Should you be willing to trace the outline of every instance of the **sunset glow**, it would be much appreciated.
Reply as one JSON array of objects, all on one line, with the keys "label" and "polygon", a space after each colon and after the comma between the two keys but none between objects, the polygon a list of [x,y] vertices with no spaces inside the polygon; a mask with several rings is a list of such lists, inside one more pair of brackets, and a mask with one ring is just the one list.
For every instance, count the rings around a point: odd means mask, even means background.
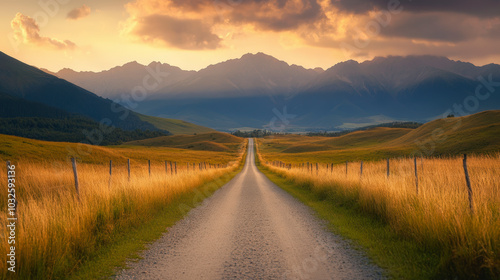
[{"label": "sunset glow", "polygon": [[485,0],[477,1],[420,1],[416,3],[405,1],[290,0],[286,1],[196,0],[181,1],[139,0],[134,1],[60,0],[42,0],[37,2],[25,1],[6,1],[0,13],[1,19],[0,30],[6,39],[1,41],[0,49],[7,54],[35,66],[55,71],[66,67],[78,70],[100,71],[132,61],[148,64],[152,61],[159,61],[180,67],[187,70],[197,70],[228,59],[240,57],[246,53],[264,52],[290,64],[297,64],[309,68],[319,67],[328,68],[339,62],[351,59],[362,61],[378,56],[420,54],[442,55],[457,60],[469,61],[477,65],[500,62],[497,50],[500,40],[500,5],[498,1]]}]

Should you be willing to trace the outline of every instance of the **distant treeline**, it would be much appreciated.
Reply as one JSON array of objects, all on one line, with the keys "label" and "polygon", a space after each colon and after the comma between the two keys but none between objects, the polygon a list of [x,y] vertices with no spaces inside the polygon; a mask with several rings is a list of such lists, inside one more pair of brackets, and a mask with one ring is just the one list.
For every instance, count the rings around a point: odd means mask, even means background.
[{"label": "distant treeline", "polygon": [[351,130],[346,130],[335,132],[325,132],[327,131],[311,132],[307,133],[308,136],[316,136],[333,137],[337,137],[348,134],[349,133],[357,131],[367,130],[379,127],[398,128],[406,128],[415,129],[421,126],[422,124],[423,123],[413,122],[393,122],[389,123],[385,123],[376,125],[372,125],[359,128]]},{"label": "distant treeline", "polygon": [[232,132],[232,135],[239,137],[248,138],[263,138],[263,137],[277,134],[277,133],[267,130],[263,129],[265,130],[256,129],[258,130],[248,131],[243,131],[238,130],[234,132]]},{"label": "distant treeline", "polygon": [[12,135],[22,137],[40,140],[62,142],[82,142],[95,145],[115,145],[130,141],[169,135],[167,132],[143,130],[137,130],[127,131],[122,129],[105,126],[85,117],[50,118],[30,117],[17,117],[15,118],[0,118],[0,134]]}]

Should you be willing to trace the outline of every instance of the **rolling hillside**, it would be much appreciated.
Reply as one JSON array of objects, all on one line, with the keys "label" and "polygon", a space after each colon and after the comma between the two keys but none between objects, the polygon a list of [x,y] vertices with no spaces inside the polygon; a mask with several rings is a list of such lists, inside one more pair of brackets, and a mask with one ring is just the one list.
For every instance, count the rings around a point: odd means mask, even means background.
[{"label": "rolling hillside", "polygon": [[410,156],[414,155],[423,156],[442,156],[455,155],[463,153],[492,154],[500,153],[500,110],[481,112],[470,116],[440,119],[429,122],[415,129],[391,128],[377,128],[354,132],[338,137],[326,138],[317,136],[313,137],[293,135],[274,136],[259,140],[260,146],[273,159],[294,162],[316,161],[328,163],[333,162],[339,163],[348,160],[376,160],[391,157]]},{"label": "rolling hillside", "polygon": [[294,145],[282,151],[285,153],[293,153],[308,152],[329,150],[336,149],[346,149],[358,147],[365,147],[376,146],[398,138],[412,131],[412,129],[400,128],[385,128],[376,128],[364,131],[357,131],[338,137],[334,137],[330,139],[315,141],[306,145],[300,144]]},{"label": "rolling hillside", "polygon": [[190,123],[185,121],[173,119],[169,119],[157,117],[148,116],[140,114],[138,114],[140,119],[153,125],[157,128],[163,130],[169,131],[172,135],[185,134],[197,134],[201,133],[214,132],[215,130],[210,128]]},{"label": "rolling hillside", "polygon": [[197,162],[202,158],[211,160],[211,163],[226,163],[234,158],[234,154],[238,152],[240,144],[228,145],[226,150],[220,152],[209,150],[198,149],[195,151],[191,151],[184,149],[169,147],[154,147],[114,146],[107,147],[95,146],[77,143],[55,142],[35,140],[14,136],[0,134],[0,159],[3,163],[7,160],[15,162],[19,160],[23,160],[28,156],[30,162],[42,162],[49,163],[66,161],[71,157],[75,157],[88,164],[109,164],[109,160],[113,160],[113,164],[125,166],[128,159],[146,166],[149,159],[153,162],[162,163],[166,160],[181,162]]},{"label": "rolling hillside", "polygon": [[149,139],[128,142],[123,145],[128,146],[162,147],[169,147],[185,149],[197,150],[220,151],[228,151],[240,145],[245,140],[243,139],[226,133],[218,132],[212,132],[208,133],[204,133],[195,135],[179,135],[158,137]]}]

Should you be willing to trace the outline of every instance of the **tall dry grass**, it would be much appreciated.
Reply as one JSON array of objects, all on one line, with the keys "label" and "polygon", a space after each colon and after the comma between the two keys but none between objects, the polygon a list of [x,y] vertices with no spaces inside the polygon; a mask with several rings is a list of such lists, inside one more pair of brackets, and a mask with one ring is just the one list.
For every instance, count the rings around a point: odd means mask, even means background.
[{"label": "tall dry grass", "polygon": [[[151,218],[176,197],[236,169],[241,161],[241,158],[224,168],[202,170],[190,168],[187,172],[186,165],[178,166],[178,175],[166,173],[164,164],[152,163],[152,175],[149,176],[147,163],[140,166],[134,162],[129,182],[126,166],[114,166],[111,184],[109,184],[109,167],[105,165],[87,164],[77,164],[80,187],[80,201],[77,199],[71,163],[63,162],[48,162],[44,163],[25,161],[13,162],[16,166],[17,198],[19,211],[16,244],[17,263],[15,279],[64,279],[102,245],[108,243],[115,233],[125,231]],[[7,224],[7,198],[6,175],[4,171],[0,176],[2,191],[0,195],[0,217],[2,225]],[[5,279],[8,275],[6,262],[0,262],[0,278]],[[8,245],[5,238],[0,244],[0,252],[6,256]]]},{"label": "tall dry grass", "polygon": [[390,163],[390,176],[387,177],[386,161],[364,162],[362,177],[360,169],[360,162],[349,162],[347,175],[345,164],[334,165],[333,171],[324,164],[320,164],[318,173],[314,163],[312,171],[295,163],[291,170],[274,166],[261,157],[261,162],[274,172],[312,190],[348,205],[356,206],[362,211],[375,216],[386,222],[396,232],[401,236],[415,241],[422,247],[440,254],[441,262],[438,272],[444,275],[455,275],[463,279],[484,278],[500,279],[500,156],[469,156],[468,166],[473,192],[474,214],[470,211],[462,158],[439,158],[419,159],[417,163],[419,188],[417,193],[413,159],[393,159]]}]

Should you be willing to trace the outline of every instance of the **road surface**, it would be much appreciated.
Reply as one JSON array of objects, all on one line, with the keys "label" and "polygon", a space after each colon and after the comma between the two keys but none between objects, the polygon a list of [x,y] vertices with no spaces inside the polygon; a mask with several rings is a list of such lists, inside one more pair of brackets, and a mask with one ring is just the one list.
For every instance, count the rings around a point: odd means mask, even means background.
[{"label": "road surface", "polygon": [[142,254],[143,259],[129,263],[130,269],[125,269],[118,272],[114,279],[306,279],[384,279],[381,269],[375,266],[359,252],[351,248],[347,242],[325,230],[325,224],[313,215],[311,210],[267,179],[255,166],[253,144],[251,138],[246,162],[242,171],[201,205],[189,212],[187,217],[172,227]]}]

